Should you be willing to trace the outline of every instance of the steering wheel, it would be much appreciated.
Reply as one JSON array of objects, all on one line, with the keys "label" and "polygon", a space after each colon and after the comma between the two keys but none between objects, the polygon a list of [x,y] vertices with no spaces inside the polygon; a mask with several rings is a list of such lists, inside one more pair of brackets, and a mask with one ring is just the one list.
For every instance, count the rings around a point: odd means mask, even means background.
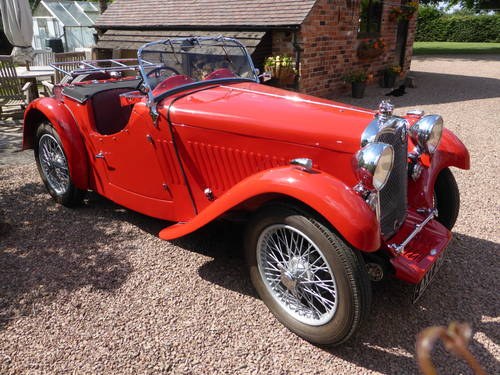
[{"label": "steering wheel", "polygon": [[160,73],[164,70],[166,71],[170,71],[177,75],[181,74],[175,69],[171,67],[165,66],[160,66],[162,67],[157,67],[153,69],[145,75],[148,77],[148,78],[154,74],[154,77],[157,78],[164,76],[166,77],[166,75]]}]

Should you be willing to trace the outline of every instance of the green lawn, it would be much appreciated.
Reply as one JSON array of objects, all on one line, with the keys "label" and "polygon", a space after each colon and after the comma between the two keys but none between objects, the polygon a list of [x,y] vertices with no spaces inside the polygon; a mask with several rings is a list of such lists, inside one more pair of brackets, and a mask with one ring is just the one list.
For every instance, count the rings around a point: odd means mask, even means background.
[{"label": "green lawn", "polygon": [[441,54],[500,54],[500,43],[491,43],[457,42],[414,42],[414,55]]}]

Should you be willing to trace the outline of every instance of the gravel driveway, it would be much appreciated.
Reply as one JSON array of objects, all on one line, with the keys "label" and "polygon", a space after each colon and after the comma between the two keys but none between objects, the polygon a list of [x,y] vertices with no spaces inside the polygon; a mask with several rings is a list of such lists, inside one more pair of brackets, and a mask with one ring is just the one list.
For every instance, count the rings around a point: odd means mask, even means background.
[{"label": "gravel driveway", "polygon": [[[416,332],[430,325],[444,325],[454,320],[471,322],[474,332],[472,350],[490,374],[500,373],[500,313],[498,265],[499,246],[498,151],[500,119],[500,58],[496,56],[416,58],[412,65],[417,86],[404,96],[393,100],[400,112],[416,107],[444,115],[445,123],[464,140],[472,154],[472,171],[455,172],[462,194],[462,209],[445,264],[422,299],[415,306],[410,303],[411,288],[397,281],[374,285],[374,301],[370,318],[354,338],[341,347],[327,350],[308,344],[282,327],[256,296],[248,279],[241,253],[241,227],[218,222],[191,235],[173,242],[160,241],[156,235],[165,223],[123,209],[96,195],[91,194],[85,207],[73,210],[54,204],[45,192],[29,152],[13,155],[11,149],[0,149],[0,374],[28,373],[32,374],[101,373],[128,374],[142,373],[313,374],[415,374],[414,345]],[[434,357],[445,374],[470,373],[462,363],[438,348]],[[366,99],[340,99],[374,108],[387,89],[370,88]],[[0,147],[5,144],[5,132],[0,130]],[[15,133],[10,142],[18,142]]]}]

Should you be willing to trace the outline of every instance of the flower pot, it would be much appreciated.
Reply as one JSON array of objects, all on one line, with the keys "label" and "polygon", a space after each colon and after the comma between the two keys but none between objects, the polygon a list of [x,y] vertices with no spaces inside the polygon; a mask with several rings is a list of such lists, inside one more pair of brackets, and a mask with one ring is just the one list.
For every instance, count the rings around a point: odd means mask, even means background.
[{"label": "flower pot", "polygon": [[352,82],[351,87],[352,85],[352,97],[355,98],[363,98],[366,85],[366,82]]},{"label": "flower pot", "polygon": [[361,48],[357,50],[357,56],[361,59],[367,60],[369,59],[373,59],[379,56],[383,53],[383,49],[367,48],[369,49],[363,48]]},{"label": "flower pot", "polygon": [[284,86],[287,86],[292,84],[295,82],[295,78],[296,76],[293,70],[288,70],[290,71],[281,72],[280,76],[278,78],[279,82]]},{"label": "flower pot", "polygon": [[274,67],[271,69],[266,70],[271,74],[271,75],[276,82],[279,87],[286,87],[291,85],[295,82],[296,76],[295,72],[293,68],[283,67]]},{"label": "flower pot", "polygon": [[382,83],[383,81],[383,86],[381,87],[387,88],[391,88],[395,86],[397,75],[392,73],[386,72],[384,72],[383,78]]}]

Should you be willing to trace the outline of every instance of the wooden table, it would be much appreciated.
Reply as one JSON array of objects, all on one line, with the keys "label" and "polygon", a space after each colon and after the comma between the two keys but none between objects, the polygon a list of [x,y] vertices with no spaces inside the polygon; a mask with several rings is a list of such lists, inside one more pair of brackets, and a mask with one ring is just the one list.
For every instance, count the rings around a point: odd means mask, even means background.
[{"label": "wooden table", "polygon": [[41,79],[45,78],[50,80],[52,83],[55,76],[55,72],[53,68],[49,66],[31,66],[28,71],[25,66],[21,66],[16,68],[17,75],[21,80],[25,82],[29,81],[33,83],[32,84],[30,91],[31,100],[39,97],[37,85],[37,79]]}]

